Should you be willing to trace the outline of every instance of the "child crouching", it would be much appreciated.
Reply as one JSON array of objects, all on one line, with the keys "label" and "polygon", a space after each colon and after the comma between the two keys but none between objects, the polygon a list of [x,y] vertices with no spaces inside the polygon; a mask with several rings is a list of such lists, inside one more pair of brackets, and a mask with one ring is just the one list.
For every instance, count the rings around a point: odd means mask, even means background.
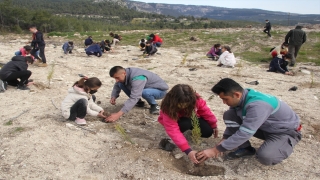
[{"label": "child crouching", "polygon": [[62,101],[61,108],[63,117],[69,120],[73,120],[79,125],[84,125],[86,124],[86,120],[84,119],[87,114],[94,116],[105,118],[107,118],[103,115],[104,111],[104,110],[94,102],[95,98],[93,94],[97,92],[97,90],[101,87],[102,83],[101,82],[98,78],[94,77],[90,78],[82,78],[78,81],[68,90],[68,94],[66,98]]}]

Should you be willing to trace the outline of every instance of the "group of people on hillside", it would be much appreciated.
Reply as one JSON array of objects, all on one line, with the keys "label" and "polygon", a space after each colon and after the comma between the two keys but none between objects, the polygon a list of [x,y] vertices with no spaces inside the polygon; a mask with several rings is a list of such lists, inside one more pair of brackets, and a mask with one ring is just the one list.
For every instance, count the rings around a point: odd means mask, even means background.
[{"label": "group of people on hillside", "polygon": [[157,48],[161,47],[161,46],[163,42],[162,38],[159,35],[155,34],[151,34],[145,39],[141,39],[139,42],[139,47],[141,51],[145,51],[142,53],[147,56],[151,56],[155,54],[158,50]]},{"label": "group of people on hillside", "polygon": [[[222,79],[212,87],[211,91],[220,97],[224,103],[230,107],[223,115],[223,120],[226,126],[221,141],[214,147],[198,152],[190,147],[189,143],[183,133],[194,128],[192,121],[197,120],[202,138],[218,137],[218,120],[199,93],[194,90],[189,84],[176,84],[170,89],[166,82],[161,77],[154,73],[140,68],[130,67],[126,68],[119,66],[115,66],[110,69],[109,75],[116,80],[111,93],[110,104],[115,105],[122,90],[128,98],[118,112],[106,115],[103,108],[97,105],[95,95],[103,83],[96,77],[83,77],[70,88],[67,95],[60,105],[63,117],[80,125],[86,125],[85,116],[89,115],[103,118],[105,122],[114,122],[135,107],[145,107],[147,102],[149,106],[149,112],[154,115],[158,115],[158,121],[176,146],[187,155],[192,162],[198,164],[209,158],[217,158],[227,151],[231,151],[224,156],[229,160],[255,155],[258,161],[265,165],[276,165],[291,155],[295,146],[301,139],[301,126],[299,117],[287,104],[274,96],[251,89],[245,89],[232,79],[228,78]],[[44,41],[40,43],[37,39],[44,36],[34,30],[34,25],[29,29],[35,35],[32,47],[26,46],[22,49],[21,55],[17,55],[0,70],[0,87],[8,85],[17,86],[18,89],[25,90],[33,83],[30,79],[31,71],[27,70],[29,65],[33,63],[38,57],[35,51],[40,50],[41,61],[46,64],[44,53]],[[233,67],[234,56],[229,46],[223,46],[217,44],[207,53],[210,57],[218,60],[218,66]],[[290,44],[296,46],[298,34],[304,32],[299,30],[292,30],[287,34],[285,43],[289,44],[290,53]],[[158,36],[151,33],[150,39],[147,38],[145,49],[150,46],[155,48],[162,46]],[[252,146],[249,140],[253,137],[264,140],[263,144],[257,149]],[[73,42],[69,41],[63,45],[64,54],[72,53]],[[285,44],[276,50],[283,53],[284,60],[290,59],[289,53],[284,54]],[[87,48],[91,47],[95,43],[90,43]],[[161,105],[155,100],[162,100]],[[29,52],[33,56],[27,56]]]},{"label": "group of people on hillside", "polygon": [[[184,84],[177,84],[170,89],[164,80],[156,74],[147,70],[132,67],[124,68],[120,66],[114,66],[109,70],[109,75],[116,80],[111,93],[110,104],[115,105],[121,91],[128,97],[120,111],[106,116],[103,109],[95,104],[95,94],[102,85],[101,81],[95,77],[90,78],[84,77],[78,81],[68,90],[68,94],[61,104],[62,115],[67,119],[75,121],[78,125],[86,125],[85,117],[87,114],[99,117],[110,123],[118,120],[122,115],[128,113],[133,107],[145,107],[144,99],[150,105],[150,114],[159,114],[158,120],[175,145],[183,151],[189,158],[192,162],[197,164],[204,161],[208,158],[221,156],[225,151],[232,151],[226,154],[225,158],[229,160],[256,155],[257,160],[264,165],[274,165],[279,163],[290,155],[293,151],[294,146],[301,140],[301,127],[300,120],[296,113],[284,102],[279,100],[277,97],[257,91],[253,89],[244,89],[238,83],[231,79],[227,78],[222,79],[212,88],[212,92],[216,94],[222,99],[223,103],[231,107],[223,115],[223,120],[226,126],[221,140],[217,145],[212,148],[198,152],[190,147],[189,143],[183,133],[194,128],[193,117],[195,117],[198,122],[202,138],[218,137],[218,120],[199,93],[196,92],[190,85]],[[264,140],[264,142],[257,150],[251,145],[249,140],[254,137]],[[160,107],[156,100],[162,99]]]}]

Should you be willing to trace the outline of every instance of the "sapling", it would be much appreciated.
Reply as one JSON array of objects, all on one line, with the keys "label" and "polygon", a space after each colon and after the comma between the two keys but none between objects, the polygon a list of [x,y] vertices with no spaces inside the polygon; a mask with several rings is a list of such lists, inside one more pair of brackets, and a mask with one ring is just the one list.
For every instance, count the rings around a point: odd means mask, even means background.
[{"label": "sapling", "polygon": [[184,65],[186,62],[188,54],[185,54],[183,57],[181,64]]},{"label": "sapling", "polygon": [[128,135],[125,130],[120,124],[116,124],[115,127],[116,130],[121,134],[124,139],[132,144],[134,144],[130,137]]},{"label": "sapling", "polygon": [[55,64],[52,64],[47,76],[48,84],[48,88],[50,88],[51,80],[53,79],[54,71]]},{"label": "sapling", "polygon": [[193,111],[191,116],[191,120],[192,126],[193,128],[191,132],[192,132],[192,137],[191,137],[193,142],[198,145],[200,144],[201,140],[201,131],[198,117],[197,116],[195,111]]}]

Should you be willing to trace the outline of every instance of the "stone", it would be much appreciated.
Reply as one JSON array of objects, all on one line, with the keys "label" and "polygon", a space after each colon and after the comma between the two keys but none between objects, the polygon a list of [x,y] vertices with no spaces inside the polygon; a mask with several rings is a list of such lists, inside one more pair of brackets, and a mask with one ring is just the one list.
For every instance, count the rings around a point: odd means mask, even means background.
[{"label": "stone", "polygon": [[184,155],[183,153],[179,153],[173,156],[177,159],[181,159]]},{"label": "stone", "polygon": [[309,74],[310,76],[311,72],[310,71],[303,69],[301,69],[301,72],[305,74]]},{"label": "stone", "polygon": [[76,126],[72,125],[74,124],[66,123],[66,127],[70,128],[74,128]]}]

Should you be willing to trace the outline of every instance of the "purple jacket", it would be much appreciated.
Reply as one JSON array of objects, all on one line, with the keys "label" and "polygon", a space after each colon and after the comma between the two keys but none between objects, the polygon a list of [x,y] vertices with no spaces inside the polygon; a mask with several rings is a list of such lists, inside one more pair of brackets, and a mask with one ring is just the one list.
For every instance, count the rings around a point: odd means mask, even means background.
[{"label": "purple jacket", "polygon": [[213,56],[220,56],[221,54],[221,49],[215,49],[215,47],[212,47],[208,53],[206,54],[211,54]]}]

